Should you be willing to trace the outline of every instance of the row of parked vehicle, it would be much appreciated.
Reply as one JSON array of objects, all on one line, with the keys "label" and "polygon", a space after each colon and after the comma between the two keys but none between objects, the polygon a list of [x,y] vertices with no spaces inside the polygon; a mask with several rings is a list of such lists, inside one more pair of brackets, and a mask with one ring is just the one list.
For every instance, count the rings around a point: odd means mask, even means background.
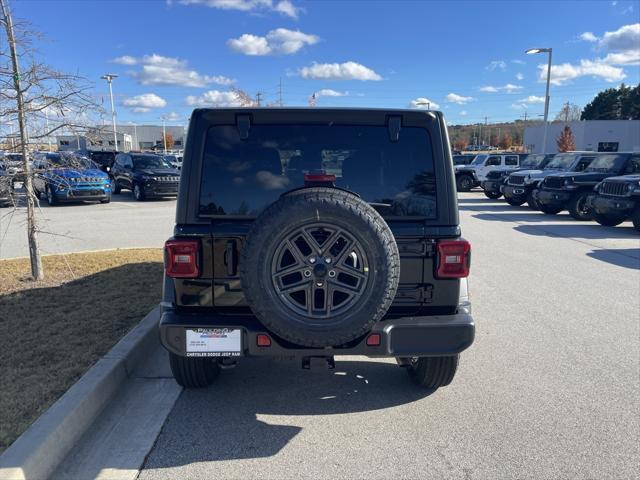
[{"label": "row of parked vehicle", "polygon": [[[135,199],[140,201],[153,197],[176,196],[178,188],[180,171],[173,158],[151,153],[124,152],[53,152],[33,155],[31,160],[33,187],[36,194],[53,206],[63,202],[94,201],[109,203],[113,194],[118,194],[123,189],[131,190]],[[6,162],[0,156],[0,207],[14,204],[15,185],[24,181],[23,169],[18,161]]]},{"label": "row of parked vehicle", "polygon": [[468,164],[456,165],[456,179],[458,191],[468,191],[480,185],[488,198],[497,199],[503,196],[506,202],[513,206],[520,206],[527,203],[530,208],[552,215],[567,210],[574,219],[582,221],[594,220],[604,226],[614,226],[630,219],[640,232],[640,153],[604,153],[575,151],[555,154],[519,154],[513,153],[476,155]]}]

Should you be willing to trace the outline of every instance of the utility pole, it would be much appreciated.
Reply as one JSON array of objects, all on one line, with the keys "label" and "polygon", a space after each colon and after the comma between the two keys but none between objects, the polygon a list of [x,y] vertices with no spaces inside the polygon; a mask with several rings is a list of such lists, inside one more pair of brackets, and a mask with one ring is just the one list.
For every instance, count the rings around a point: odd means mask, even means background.
[{"label": "utility pole", "polygon": [[282,85],[282,79],[280,76],[279,83],[279,106],[282,107],[283,105]]},{"label": "utility pole", "polygon": [[527,115],[528,115],[526,110],[524,113],[523,129],[522,138],[522,142],[523,152],[526,153],[527,149],[524,141],[524,137],[526,129]]},{"label": "utility pole", "polygon": [[[486,116],[484,117],[485,121],[485,135],[487,135],[487,131],[489,131],[488,126],[488,117]],[[486,145],[489,143],[490,143],[490,134],[489,137],[488,142],[486,138],[484,142],[482,143]]]},{"label": "utility pole", "polygon": [[256,95],[256,99],[257,107],[261,107],[262,94],[261,92],[257,92]]},{"label": "utility pole", "polygon": [[12,64],[13,76],[13,84],[16,94],[16,99],[18,114],[18,122],[21,140],[20,147],[23,162],[24,174],[24,187],[26,192],[27,214],[27,229],[31,268],[32,276],[34,280],[39,280],[43,279],[44,275],[40,254],[37,235],[38,231],[35,215],[35,208],[33,182],[30,162],[28,160],[26,137],[27,137],[23,95],[21,85],[20,70],[12,20],[11,15],[6,0],[0,0],[0,7],[2,11],[3,22],[6,30]]},{"label": "utility pole", "polygon": [[116,114],[114,104],[113,94],[112,87],[112,80],[118,77],[118,75],[112,74],[106,74],[101,77],[101,79],[107,80],[109,87],[110,101],[111,105],[112,115],[113,133],[114,139],[114,151],[118,151],[117,144],[116,119]]}]

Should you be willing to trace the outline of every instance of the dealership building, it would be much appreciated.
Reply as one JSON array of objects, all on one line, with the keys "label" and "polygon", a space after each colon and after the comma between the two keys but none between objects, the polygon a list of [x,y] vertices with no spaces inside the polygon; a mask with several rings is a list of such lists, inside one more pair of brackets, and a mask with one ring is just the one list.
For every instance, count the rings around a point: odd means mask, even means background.
[{"label": "dealership building", "polygon": [[544,125],[538,125],[525,128],[524,137],[524,143],[528,151],[534,153],[558,153],[557,140],[566,125],[570,127],[575,138],[576,150],[581,151],[614,152],[630,152],[635,151],[640,152],[640,120],[585,120],[587,121],[555,122],[548,125],[546,148],[542,148],[544,133]]},{"label": "dealership building", "polygon": [[[125,124],[116,126],[117,151],[144,150],[163,147],[163,125],[146,125]],[[56,137],[57,146],[59,151],[89,150],[114,150],[114,140],[112,128],[105,127],[92,129],[87,135],[60,135]],[[184,149],[185,129],[181,126],[164,126],[165,132],[173,138],[173,150],[180,150]]]}]

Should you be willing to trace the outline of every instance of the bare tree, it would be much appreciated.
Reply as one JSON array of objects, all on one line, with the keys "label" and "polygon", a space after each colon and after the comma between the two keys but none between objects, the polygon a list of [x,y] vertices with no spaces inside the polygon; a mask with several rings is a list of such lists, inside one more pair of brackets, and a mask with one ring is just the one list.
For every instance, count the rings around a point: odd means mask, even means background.
[{"label": "bare tree", "polygon": [[34,209],[38,201],[34,191],[31,165],[29,161],[29,146],[31,141],[37,143],[59,131],[86,130],[90,113],[99,111],[99,107],[90,94],[91,85],[78,75],[61,73],[36,59],[36,52],[31,44],[32,38],[38,38],[38,33],[26,28],[24,24],[19,22],[15,25],[7,0],[0,0],[0,23],[6,32],[8,51],[0,50],[0,119],[4,123],[17,121],[19,129],[19,138],[17,148],[22,157],[22,168],[18,178],[22,180],[26,198],[28,243],[33,280],[41,280],[44,276],[38,241],[38,227]]},{"label": "bare tree", "polygon": [[572,121],[576,121],[580,120],[582,112],[582,108],[575,104],[571,104],[570,102],[566,102],[556,116],[554,120],[556,122],[562,122],[567,123]]}]

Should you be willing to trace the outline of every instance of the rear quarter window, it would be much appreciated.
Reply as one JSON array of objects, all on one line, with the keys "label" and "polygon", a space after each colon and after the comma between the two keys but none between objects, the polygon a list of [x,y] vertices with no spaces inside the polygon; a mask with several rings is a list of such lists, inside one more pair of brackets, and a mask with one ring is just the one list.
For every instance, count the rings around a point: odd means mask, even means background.
[{"label": "rear quarter window", "polygon": [[386,126],[327,125],[252,125],[247,139],[241,139],[236,125],[212,126],[208,131],[201,177],[199,214],[205,216],[254,217],[285,192],[305,186],[305,174],[322,173],[335,176],[335,186],[356,193],[372,205],[386,218],[407,219],[433,219],[437,217],[436,202],[436,187],[433,156],[429,134],[426,129],[415,127],[402,128],[398,141],[392,143]]}]

